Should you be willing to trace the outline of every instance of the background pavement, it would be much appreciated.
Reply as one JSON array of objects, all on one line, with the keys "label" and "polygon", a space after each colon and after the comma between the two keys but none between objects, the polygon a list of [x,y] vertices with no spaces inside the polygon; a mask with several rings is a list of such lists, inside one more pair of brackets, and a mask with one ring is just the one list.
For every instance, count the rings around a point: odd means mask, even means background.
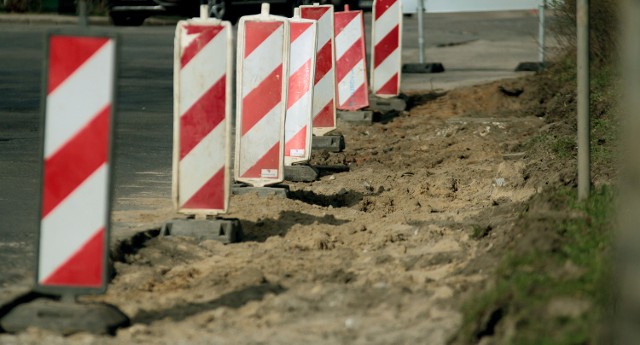
[{"label": "background pavement", "polygon": [[[133,232],[159,224],[172,214],[170,197],[172,128],[172,72],[174,19],[151,19],[141,28],[116,28],[109,26],[106,19],[98,17],[90,19],[100,30],[119,33],[121,41],[120,79],[118,85],[118,102],[115,157],[115,189],[113,233],[115,237],[127,236]],[[0,292],[31,284],[34,274],[36,237],[38,225],[40,94],[44,37],[48,30],[74,27],[76,18],[65,16],[1,14],[0,19],[0,137],[0,271]],[[442,62],[448,71],[441,74],[403,75],[403,90],[410,91],[448,90],[454,87],[521,75],[512,71],[520,61],[535,61],[537,56],[537,17],[529,12],[500,12],[502,13],[430,14],[425,17],[428,62]],[[405,18],[403,62],[418,62],[416,17]],[[370,13],[365,19],[369,37]]]}]

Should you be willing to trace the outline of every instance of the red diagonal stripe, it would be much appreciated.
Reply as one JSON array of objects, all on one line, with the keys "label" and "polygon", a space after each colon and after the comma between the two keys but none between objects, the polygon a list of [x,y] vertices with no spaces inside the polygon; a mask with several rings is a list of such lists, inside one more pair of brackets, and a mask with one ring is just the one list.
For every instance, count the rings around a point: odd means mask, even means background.
[{"label": "red diagonal stripe", "polygon": [[336,65],[336,81],[339,82],[360,62],[364,59],[364,51],[363,42],[360,40],[358,40],[346,51],[344,55],[337,60]]},{"label": "red diagonal stripe", "polygon": [[381,87],[377,90],[376,89],[375,94],[380,95],[398,95],[399,93],[398,78],[398,74],[396,73]]},{"label": "red diagonal stripe", "polygon": [[301,130],[292,137],[285,145],[285,155],[288,156],[293,156],[290,154],[292,149],[305,149],[306,151],[306,142],[307,126],[304,126]]},{"label": "red diagonal stripe", "polygon": [[299,100],[303,96],[308,92],[311,86],[310,84],[311,62],[310,58],[307,62],[296,71],[291,74],[289,80],[288,103],[287,108],[289,108]]},{"label": "red diagonal stripe", "polygon": [[80,248],[63,264],[59,267],[49,276],[44,279],[42,283],[44,285],[72,286],[81,287],[98,288],[103,285],[103,277],[105,249],[104,247],[105,235],[104,228],[101,228]]},{"label": "red diagonal stripe", "polygon": [[50,38],[48,66],[48,82],[47,89],[49,94],[61,84],[102,47],[109,41],[109,38],[89,37],[79,37],[55,35]]},{"label": "red diagonal stripe", "polygon": [[44,162],[44,174],[42,208],[42,218],[46,217],[56,206],[70,194],[88,177],[107,161],[108,153],[108,140],[110,123],[110,106],[106,106],[103,110],[61,148]]},{"label": "red diagonal stripe", "polygon": [[242,135],[245,135],[250,129],[282,100],[282,65],[280,65],[254,89],[243,98],[242,113]]},{"label": "red diagonal stripe", "polygon": [[333,62],[332,45],[330,41],[318,51],[316,58],[316,66],[315,79],[314,83],[317,83],[330,71],[333,66]]},{"label": "red diagonal stripe", "polygon": [[382,16],[397,0],[376,0],[375,3],[375,18],[376,20]]},{"label": "red diagonal stripe", "polygon": [[374,67],[377,67],[390,55],[399,47],[399,28],[400,27],[396,26],[374,47]]},{"label": "red diagonal stripe", "polygon": [[318,20],[328,11],[331,9],[328,7],[320,7],[316,8],[304,7],[302,8],[301,9],[301,16],[302,18]]},{"label": "red diagonal stripe", "polygon": [[225,28],[222,26],[203,26],[190,25],[183,27],[187,35],[197,35],[197,37],[184,48],[181,58],[181,67],[185,67],[190,60],[194,57],[212,40]]},{"label": "red diagonal stripe", "polygon": [[312,23],[301,23],[291,22],[290,25],[290,42],[293,42],[308,29],[314,24]]},{"label": "red diagonal stripe", "polygon": [[336,12],[334,16],[334,28],[335,32],[334,34],[336,38],[352,20],[356,20],[361,11],[350,11],[348,12]]},{"label": "red diagonal stripe", "polygon": [[181,116],[180,121],[180,159],[184,158],[201,140],[220,124],[225,118],[226,104],[226,77],[224,76],[214,84],[198,101]]},{"label": "red diagonal stripe", "polygon": [[367,89],[366,82],[359,86],[357,90],[353,93],[351,97],[342,103],[338,108],[340,109],[353,110],[357,110],[369,106]]},{"label": "red diagonal stripe", "polygon": [[223,167],[216,173],[181,207],[188,209],[224,209],[225,197],[224,189],[225,177],[225,168]]},{"label": "red diagonal stripe", "polygon": [[313,121],[313,127],[334,127],[334,115],[333,100],[328,102],[315,117]]},{"label": "red diagonal stripe", "polygon": [[246,171],[242,176],[244,178],[261,178],[261,169],[281,169],[280,164],[280,151],[281,149],[279,141],[262,157],[258,161],[255,165]]},{"label": "red diagonal stripe", "polygon": [[[284,24],[281,22],[261,22],[247,21],[245,25],[245,45],[244,58],[248,57],[255,49],[259,46],[274,32]],[[272,47],[275,49],[281,49],[276,47]]]}]

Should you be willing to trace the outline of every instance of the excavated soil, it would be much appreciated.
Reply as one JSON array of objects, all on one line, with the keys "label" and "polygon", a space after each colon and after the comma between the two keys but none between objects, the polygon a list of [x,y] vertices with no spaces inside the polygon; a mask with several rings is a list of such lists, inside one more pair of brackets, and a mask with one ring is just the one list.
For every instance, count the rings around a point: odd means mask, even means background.
[{"label": "excavated soil", "polygon": [[340,125],[348,147],[343,153],[315,153],[312,164],[345,164],[350,172],[326,173],[314,183],[289,183],[292,193],[289,199],[251,195],[232,196],[229,216],[241,219],[246,241],[231,245],[176,237],[156,237],[145,242],[143,247],[115,263],[115,276],[106,294],[83,299],[113,303],[130,317],[133,325],[108,338],[79,333],[65,338],[33,329],[16,336],[2,335],[1,343],[95,344],[448,344],[462,324],[461,303],[486,285],[499,259],[500,249],[513,240],[513,227],[526,201],[551,181],[567,178],[561,167],[552,171],[540,169],[540,157],[533,158],[523,151],[523,143],[547,127],[537,112],[541,102],[539,88],[530,86],[532,77],[458,89],[443,94],[410,95],[411,109],[369,126]]}]

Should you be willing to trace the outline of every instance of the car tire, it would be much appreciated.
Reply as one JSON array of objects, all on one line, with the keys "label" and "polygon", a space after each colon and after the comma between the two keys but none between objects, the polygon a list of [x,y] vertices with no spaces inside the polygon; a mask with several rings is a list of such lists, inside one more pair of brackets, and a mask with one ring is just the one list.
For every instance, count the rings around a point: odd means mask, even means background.
[{"label": "car tire", "polygon": [[147,16],[143,15],[139,13],[127,12],[110,12],[109,16],[110,16],[112,24],[115,26],[141,26],[144,22]]}]

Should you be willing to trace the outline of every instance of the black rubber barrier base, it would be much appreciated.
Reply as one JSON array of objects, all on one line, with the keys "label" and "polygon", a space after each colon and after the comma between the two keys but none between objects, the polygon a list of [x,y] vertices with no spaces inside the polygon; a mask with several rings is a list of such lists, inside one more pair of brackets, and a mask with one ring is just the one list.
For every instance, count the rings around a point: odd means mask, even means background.
[{"label": "black rubber barrier base", "polygon": [[128,326],[130,322],[127,316],[114,306],[100,303],[89,304],[73,302],[63,302],[44,298],[40,298],[31,302],[19,305],[10,311],[0,322],[2,329],[11,333],[15,333],[23,331],[29,327],[35,327],[52,331],[64,335],[68,335],[81,332],[87,332],[95,334],[114,334],[118,328]]},{"label": "black rubber barrier base", "polygon": [[242,238],[242,227],[240,221],[234,218],[225,219],[223,218],[215,218],[211,219],[177,219],[170,222],[166,223],[162,229],[163,236],[183,236],[195,238],[199,240],[216,240],[226,244],[240,242]]},{"label": "black rubber barrier base", "polygon": [[404,64],[402,68],[402,73],[441,73],[445,71],[444,67],[441,63],[437,62],[435,63],[416,63]]},{"label": "black rubber barrier base", "polygon": [[299,164],[301,165],[284,166],[284,176],[285,180],[293,182],[312,182],[317,180],[319,175],[318,170],[311,166],[306,164]]},{"label": "black rubber barrier base", "polygon": [[331,152],[342,152],[345,148],[345,141],[343,135],[326,135],[322,136],[312,136],[312,150],[323,150]]},{"label": "black rubber barrier base", "polygon": [[544,70],[545,68],[545,64],[540,62],[520,62],[514,71],[519,72],[540,72]]}]

